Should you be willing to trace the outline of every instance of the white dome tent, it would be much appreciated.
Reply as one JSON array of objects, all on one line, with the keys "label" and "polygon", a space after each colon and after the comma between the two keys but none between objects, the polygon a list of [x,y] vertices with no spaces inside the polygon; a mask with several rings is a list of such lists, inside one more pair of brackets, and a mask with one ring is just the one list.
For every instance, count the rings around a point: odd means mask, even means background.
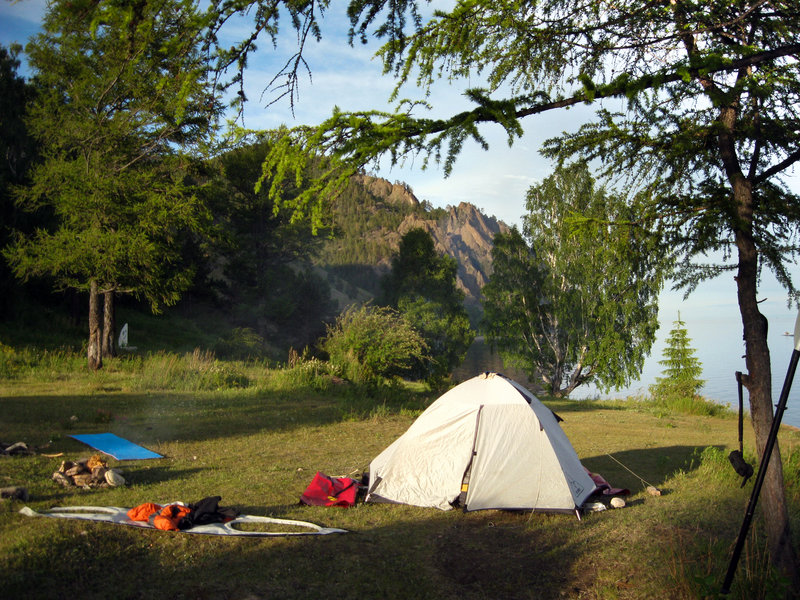
[{"label": "white dome tent", "polygon": [[400,503],[446,510],[459,506],[467,510],[496,509],[522,509],[538,511],[576,512],[597,487],[580,462],[571,444],[561,428],[555,415],[524,387],[500,374],[484,373],[449,390],[424,411],[402,436],[396,440],[371,462],[367,501]]}]

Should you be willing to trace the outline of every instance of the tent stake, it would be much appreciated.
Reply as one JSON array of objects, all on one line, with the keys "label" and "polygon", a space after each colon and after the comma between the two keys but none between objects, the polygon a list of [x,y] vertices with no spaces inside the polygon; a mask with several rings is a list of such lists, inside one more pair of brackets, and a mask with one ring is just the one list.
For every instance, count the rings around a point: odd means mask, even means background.
[{"label": "tent stake", "polygon": [[773,419],[762,458],[745,515],[721,590],[721,594],[728,595],[748,531],[750,526],[772,452],[775,445],[782,417],[785,410],[788,396],[800,355],[800,311],[795,324],[794,339],[794,347],[777,407]]}]

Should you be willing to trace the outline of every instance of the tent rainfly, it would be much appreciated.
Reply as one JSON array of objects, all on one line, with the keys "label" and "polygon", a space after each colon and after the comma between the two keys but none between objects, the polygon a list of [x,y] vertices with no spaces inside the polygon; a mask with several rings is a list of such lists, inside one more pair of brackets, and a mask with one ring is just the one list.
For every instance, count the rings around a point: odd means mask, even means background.
[{"label": "tent rainfly", "polygon": [[371,462],[367,501],[400,503],[446,510],[460,506],[467,510],[510,509],[579,513],[579,509],[596,487],[559,424],[556,416],[523,386],[500,374],[485,373],[460,384],[441,396],[419,416],[409,429]]}]

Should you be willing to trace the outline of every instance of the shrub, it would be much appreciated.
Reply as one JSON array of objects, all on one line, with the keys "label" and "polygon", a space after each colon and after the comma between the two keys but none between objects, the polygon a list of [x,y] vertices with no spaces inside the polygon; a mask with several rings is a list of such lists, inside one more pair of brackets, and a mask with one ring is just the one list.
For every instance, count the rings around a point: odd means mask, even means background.
[{"label": "shrub", "polygon": [[298,356],[284,369],[277,369],[269,373],[269,388],[275,390],[312,389],[318,391],[327,391],[332,387],[333,383],[330,372],[329,364],[317,358],[307,358]]},{"label": "shrub", "polygon": [[9,379],[15,376],[21,361],[14,349],[1,343],[0,341],[0,378]]},{"label": "shrub", "polygon": [[234,364],[218,361],[213,352],[195,349],[193,353],[180,356],[175,354],[160,352],[149,357],[143,362],[141,375],[136,385],[139,389],[146,390],[175,389],[184,390],[214,390],[249,387],[250,380]]},{"label": "shrub", "polygon": [[228,334],[218,339],[214,345],[213,349],[216,356],[222,358],[244,360],[263,356],[265,345],[263,338],[250,328],[235,328]]},{"label": "shrub", "polygon": [[413,324],[426,341],[431,359],[415,365],[414,374],[417,378],[426,380],[435,385],[447,380],[452,370],[463,362],[467,351],[475,337],[475,332],[471,328],[466,311],[460,306],[455,309],[440,302],[429,301],[421,297],[409,295],[400,299],[399,308],[405,319]]},{"label": "shrub", "polygon": [[713,401],[698,395],[689,396],[681,393],[665,394],[658,395],[653,393],[650,402],[646,403],[663,412],[673,414],[684,414],[702,416],[725,416],[734,414],[728,406]]},{"label": "shrub", "polygon": [[784,465],[784,476],[787,493],[796,499],[800,500],[800,447],[794,446],[787,449],[781,448],[783,454],[785,452]]},{"label": "shrub", "polygon": [[417,362],[428,360],[427,346],[419,333],[396,311],[390,308],[366,306],[349,308],[338,317],[334,325],[328,327],[327,334],[321,343],[321,348],[328,354],[331,365],[345,378],[358,383],[377,383],[385,379],[406,376]]}]

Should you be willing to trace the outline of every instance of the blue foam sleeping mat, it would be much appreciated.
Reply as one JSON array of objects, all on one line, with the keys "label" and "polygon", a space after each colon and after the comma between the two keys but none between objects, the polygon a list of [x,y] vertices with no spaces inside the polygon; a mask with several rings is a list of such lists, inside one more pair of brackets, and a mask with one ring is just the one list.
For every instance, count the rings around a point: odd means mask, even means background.
[{"label": "blue foam sleeping mat", "polygon": [[118,460],[128,460],[162,458],[163,456],[111,433],[101,433],[99,434],[89,434],[71,435],[71,437],[89,446]]}]

